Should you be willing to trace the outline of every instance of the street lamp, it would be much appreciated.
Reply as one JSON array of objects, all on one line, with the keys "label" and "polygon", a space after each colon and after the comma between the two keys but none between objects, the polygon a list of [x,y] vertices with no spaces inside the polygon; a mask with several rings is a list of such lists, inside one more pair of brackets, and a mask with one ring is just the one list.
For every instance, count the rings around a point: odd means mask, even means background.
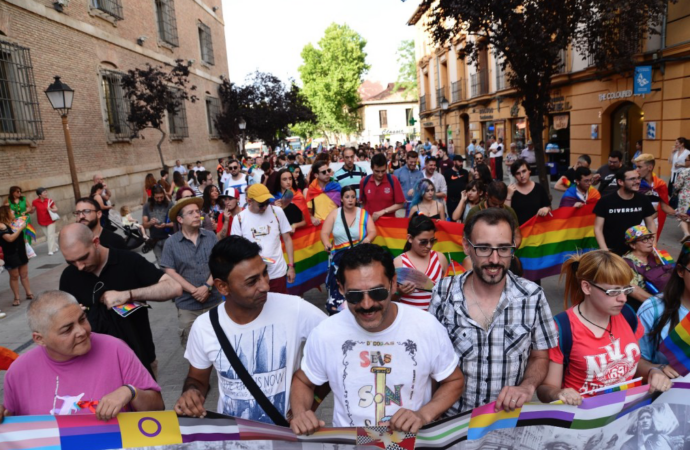
[{"label": "street lamp", "polygon": [[243,118],[240,118],[239,121],[238,126],[241,131],[242,131],[241,146],[241,154],[244,155],[244,149],[245,151],[244,145],[246,122]]},{"label": "street lamp", "polygon": [[72,144],[68,120],[68,114],[72,106],[74,95],[74,90],[60,80],[60,76],[55,76],[54,81],[45,92],[54,110],[58,111],[62,119],[63,130],[65,137],[69,165],[75,201],[81,197],[80,192],[78,179],[74,160]]},{"label": "street lamp", "polygon": [[441,140],[442,142],[445,134],[445,129],[443,125],[443,115],[445,111],[449,108],[449,103],[447,99],[446,99],[444,95],[441,99],[440,104],[439,117],[439,121],[441,128],[441,136],[442,136]]}]

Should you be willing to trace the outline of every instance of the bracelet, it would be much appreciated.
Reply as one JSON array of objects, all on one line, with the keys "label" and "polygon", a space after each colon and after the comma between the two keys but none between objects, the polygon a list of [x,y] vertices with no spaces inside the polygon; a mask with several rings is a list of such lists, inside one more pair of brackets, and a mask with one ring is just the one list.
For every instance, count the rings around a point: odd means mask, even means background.
[{"label": "bracelet", "polygon": [[137,393],[136,389],[133,385],[127,384],[123,386],[129,389],[132,396],[130,400],[130,403],[136,399]]},{"label": "bracelet", "polygon": [[296,267],[294,265],[294,263],[288,263],[287,266],[292,268]]}]

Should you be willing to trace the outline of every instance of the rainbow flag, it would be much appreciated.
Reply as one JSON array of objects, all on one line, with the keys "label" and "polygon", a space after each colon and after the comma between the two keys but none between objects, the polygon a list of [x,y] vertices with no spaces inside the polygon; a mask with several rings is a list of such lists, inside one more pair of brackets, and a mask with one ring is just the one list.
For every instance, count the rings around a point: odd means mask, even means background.
[{"label": "rainbow flag", "polygon": [[29,223],[25,229],[25,234],[29,243],[30,245],[32,241],[36,239],[36,233],[35,229],[32,224]]},{"label": "rainbow flag", "polygon": [[655,253],[659,262],[663,265],[671,264],[675,264],[675,262],[673,258],[669,253],[668,251],[660,249],[654,248]]},{"label": "rainbow flag", "polygon": [[659,348],[662,353],[668,360],[670,364],[682,377],[690,373],[690,314],[685,316],[673,330],[669,331],[668,335],[661,343]]},{"label": "rainbow flag", "polygon": [[630,390],[634,388],[642,386],[642,378],[638,378],[631,380],[614,385],[590,391],[583,394],[592,396],[606,394],[619,391]]},{"label": "rainbow flag", "polygon": [[571,187],[572,183],[566,176],[562,176],[560,179],[560,182],[567,188]]},{"label": "rainbow flag", "polygon": [[457,275],[461,275],[466,272],[466,270],[464,266],[456,261],[455,261],[451,259],[449,262],[448,268],[446,272],[445,277]]},{"label": "rainbow flag", "polygon": [[521,247],[516,253],[523,265],[524,277],[531,280],[536,280],[560,273],[562,263],[571,255],[577,252],[586,252],[598,248],[594,233],[594,223],[595,217],[593,213],[594,205],[586,205],[580,208],[565,207],[557,209],[545,217],[536,216],[521,226],[522,240]]},{"label": "rainbow flag", "polygon": [[[323,284],[325,281],[328,269],[328,255],[320,239],[321,225],[317,227],[310,226],[297,229],[292,236],[292,240],[294,252],[294,260],[296,276],[294,282],[288,284],[288,293],[294,295],[301,296],[306,292]],[[286,261],[288,261],[284,248],[284,256]]]}]

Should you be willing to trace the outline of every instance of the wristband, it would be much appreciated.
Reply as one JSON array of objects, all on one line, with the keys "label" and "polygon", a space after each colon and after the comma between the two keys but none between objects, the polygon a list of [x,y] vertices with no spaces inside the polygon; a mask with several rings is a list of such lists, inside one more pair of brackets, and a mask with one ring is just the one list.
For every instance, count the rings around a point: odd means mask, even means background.
[{"label": "wristband", "polygon": [[211,291],[213,287],[213,286],[206,283],[204,283],[204,287],[205,285],[209,291]]},{"label": "wristband", "polygon": [[287,266],[293,268],[294,268],[294,263],[288,263]]},{"label": "wristband", "polygon": [[129,384],[123,385],[123,386],[127,388],[128,388],[132,396],[129,403],[130,403],[135,400],[136,396],[137,396],[137,392],[135,387]]}]

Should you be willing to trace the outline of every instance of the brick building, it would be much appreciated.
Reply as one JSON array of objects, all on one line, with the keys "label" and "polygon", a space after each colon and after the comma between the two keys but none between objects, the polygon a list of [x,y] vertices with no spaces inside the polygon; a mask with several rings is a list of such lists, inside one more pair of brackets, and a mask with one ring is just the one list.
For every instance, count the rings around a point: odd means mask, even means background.
[{"label": "brick building", "polygon": [[168,135],[163,144],[164,159],[171,167],[178,158],[184,164],[201,160],[206,168],[215,172],[217,158],[229,156],[231,148],[218,138],[212,119],[219,110],[218,87],[228,68],[221,0],[0,0],[0,200],[5,201],[10,185],[21,185],[31,202],[36,195],[32,191],[41,186],[48,188],[65,220],[72,220],[73,196],[65,143],[60,117],[52,108],[44,92],[56,74],[76,92],[69,120],[77,171],[82,195],[89,195],[93,175],[99,171],[105,176],[117,206],[126,205],[137,207],[141,203],[144,176],[150,172],[159,177],[160,161],[156,148],[160,133],[156,130],[145,130],[142,134],[145,139],[130,139],[131,134],[126,121],[127,109],[118,80],[122,73],[137,66],[174,64],[175,59],[192,61],[190,83],[197,87],[195,94],[201,99],[195,103],[186,102],[183,110],[166,120],[165,129]]}]

